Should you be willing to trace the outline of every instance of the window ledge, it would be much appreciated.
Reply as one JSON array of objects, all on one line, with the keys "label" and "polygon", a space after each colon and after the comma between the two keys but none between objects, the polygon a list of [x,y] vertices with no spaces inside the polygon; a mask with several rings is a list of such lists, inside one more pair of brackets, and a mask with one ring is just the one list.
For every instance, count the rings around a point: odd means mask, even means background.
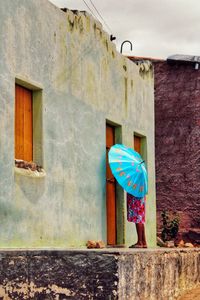
[{"label": "window ledge", "polygon": [[42,178],[46,176],[46,171],[45,173],[44,169],[41,169],[41,172],[36,171],[38,170],[34,171],[30,170],[32,169],[27,169],[16,167],[14,167],[14,172],[17,174],[29,177],[36,178]]}]

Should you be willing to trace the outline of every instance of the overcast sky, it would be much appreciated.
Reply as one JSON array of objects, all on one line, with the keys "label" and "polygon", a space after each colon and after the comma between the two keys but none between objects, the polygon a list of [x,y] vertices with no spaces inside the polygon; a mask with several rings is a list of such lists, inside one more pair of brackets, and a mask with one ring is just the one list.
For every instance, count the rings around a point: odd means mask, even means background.
[{"label": "overcast sky", "polygon": [[[159,58],[166,58],[170,55],[177,54],[200,55],[200,0],[113,0],[50,0],[59,7],[66,7],[70,9],[87,10],[91,15],[91,12],[84,2],[85,1],[90,8],[102,23],[105,30],[109,33],[109,27],[112,31],[112,33],[117,38],[115,42],[119,51],[121,44],[124,40],[129,40],[133,43],[133,48],[132,52],[129,51],[130,47],[128,44],[123,46],[123,53],[131,55],[152,57]],[[92,5],[93,3],[105,21],[107,25],[107,27],[100,18]]]}]

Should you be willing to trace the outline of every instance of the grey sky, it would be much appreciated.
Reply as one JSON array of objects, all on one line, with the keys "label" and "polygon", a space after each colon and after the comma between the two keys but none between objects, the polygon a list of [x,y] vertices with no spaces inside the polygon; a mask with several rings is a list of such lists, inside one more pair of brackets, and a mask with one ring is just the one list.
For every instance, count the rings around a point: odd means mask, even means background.
[{"label": "grey sky", "polygon": [[[123,47],[124,54],[162,58],[165,58],[173,54],[183,54],[200,55],[200,0],[126,0],[122,1],[118,0],[91,0],[95,5],[109,26],[112,30],[112,34],[117,37],[116,43],[118,51],[122,42],[127,39],[133,43],[133,52],[129,51],[129,45]],[[66,7],[70,9],[86,10],[91,14],[83,0],[50,0],[59,7]],[[84,0],[91,8],[95,12],[90,0]],[[107,27],[102,23],[105,30],[109,32]]]}]

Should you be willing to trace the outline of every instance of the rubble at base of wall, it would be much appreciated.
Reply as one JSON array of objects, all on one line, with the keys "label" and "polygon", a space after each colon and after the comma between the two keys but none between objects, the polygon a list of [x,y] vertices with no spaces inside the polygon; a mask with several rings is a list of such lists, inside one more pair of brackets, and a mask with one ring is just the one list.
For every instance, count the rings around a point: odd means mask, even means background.
[{"label": "rubble at base of wall", "polygon": [[145,300],[149,299],[154,300],[170,300],[175,299],[189,290],[197,286],[200,282],[200,249],[154,249],[147,249],[141,250],[131,249],[75,250],[0,250],[0,299],[5,300],[16,299],[14,300],[30,299],[60,300],[69,299],[81,300],[88,299],[96,299]]}]

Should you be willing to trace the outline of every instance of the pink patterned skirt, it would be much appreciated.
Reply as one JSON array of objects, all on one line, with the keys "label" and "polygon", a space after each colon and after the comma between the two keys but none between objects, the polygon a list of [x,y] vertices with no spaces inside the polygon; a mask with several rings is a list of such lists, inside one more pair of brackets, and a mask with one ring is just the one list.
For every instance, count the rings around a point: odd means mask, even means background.
[{"label": "pink patterned skirt", "polygon": [[131,222],[143,224],[145,223],[145,197],[141,198],[139,198],[127,193],[127,219],[130,223]]}]

